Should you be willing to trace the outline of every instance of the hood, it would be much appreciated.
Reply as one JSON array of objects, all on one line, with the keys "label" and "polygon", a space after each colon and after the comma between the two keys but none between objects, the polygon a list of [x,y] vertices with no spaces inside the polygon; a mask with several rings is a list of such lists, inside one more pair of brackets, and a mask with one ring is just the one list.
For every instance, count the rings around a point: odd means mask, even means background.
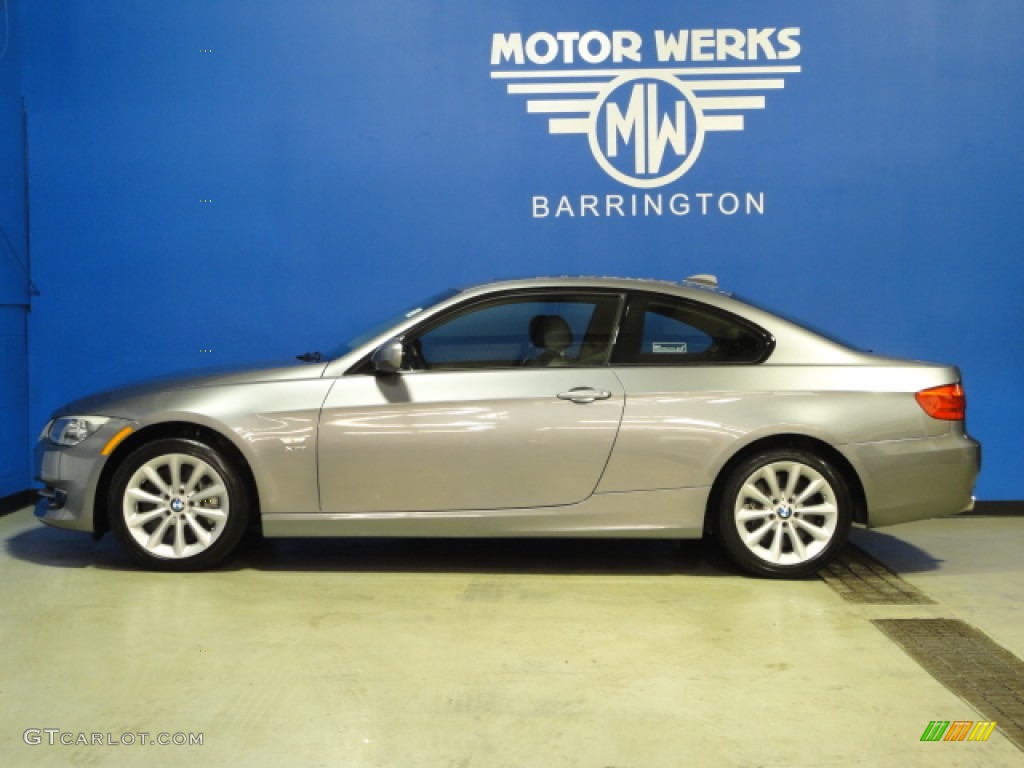
[{"label": "hood", "polygon": [[76,414],[88,414],[100,416],[118,416],[122,410],[119,406],[128,401],[162,392],[225,385],[321,378],[327,363],[298,363],[294,362],[225,368],[192,375],[173,375],[143,381],[93,394],[66,404],[53,413],[54,417]]}]

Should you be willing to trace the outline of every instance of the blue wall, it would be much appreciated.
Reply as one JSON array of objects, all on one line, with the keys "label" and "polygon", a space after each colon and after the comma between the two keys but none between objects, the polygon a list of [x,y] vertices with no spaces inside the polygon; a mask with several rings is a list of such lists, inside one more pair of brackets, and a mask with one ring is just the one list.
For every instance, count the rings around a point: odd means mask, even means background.
[{"label": "blue wall", "polygon": [[31,476],[28,448],[29,433],[27,416],[29,403],[27,382],[26,311],[23,306],[0,303],[0,422],[4,425],[0,433],[0,499],[29,489]]},{"label": "blue wall", "polygon": [[[961,365],[970,399],[969,424],[986,449],[980,498],[1024,498],[1016,445],[1024,420],[1016,400],[1024,375],[1018,340],[1024,336],[1022,162],[1024,5],[1015,0],[826,3],[788,1],[598,3],[592,0],[314,1],[228,1],[35,0],[21,3],[23,86],[30,114],[34,279],[40,290],[31,317],[32,424],[42,423],[51,408],[86,391],[167,371],[289,355],[331,346],[370,316],[449,284],[528,273],[606,273],[673,278],[714,271],[727,288],[762,299],[877,351]],[[597,70],[656,65],[655,30],[798,28],[798,55],[770,61],[755,43],[756,59],[684,63],[676,66],[799,66],[779,76],[785,87],[757,89],[765,108],[735,108],[744,130],[709,131],[691,169],[667,186],[640,189],[605,172],[584,135],[549,133],[549,114],[527,112],[528,99],[491,71],[533,72],[532,84],[556,67]],[[643,61],[539,64],[491,61],[493,34],[635,31]],[[580,196],[630,200],[633,194],[689,195],[689,215],[580,216]],[[764,210],[725,215],[717,207],[726,192],[763,199]],[[562,194],[573,204],[575,216],[552,215]],[[533,199],[548,196],[551,216],[535,217]],[[709,214],[699,212],[702,193],[712,194]],[[792,54],[773,32],[774,52]]]},{"label": "blue wall", "polygon": [[20,41],[17,32],[17,8],[0,8],[0,426],[0,499],[29,488],[30,468],[27,447],[28,443],[27,316],[29,305],[29,271],[25,216],[25,183],[23,113],[20,83]]}]

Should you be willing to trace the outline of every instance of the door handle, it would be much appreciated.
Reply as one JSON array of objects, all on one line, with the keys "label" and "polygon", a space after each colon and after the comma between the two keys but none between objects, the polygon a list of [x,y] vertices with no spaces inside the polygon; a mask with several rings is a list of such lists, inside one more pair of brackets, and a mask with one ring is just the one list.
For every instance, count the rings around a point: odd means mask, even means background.
[{"label": "door handle", "polygon": [[557,394],[558,399],[567,400],[579,404],[587,404],[592,403],[597,400],[602,400],[610,398],[612,393],[606,390],[600,390],[589,387],[576,387],[566,392],[562,392]]}]

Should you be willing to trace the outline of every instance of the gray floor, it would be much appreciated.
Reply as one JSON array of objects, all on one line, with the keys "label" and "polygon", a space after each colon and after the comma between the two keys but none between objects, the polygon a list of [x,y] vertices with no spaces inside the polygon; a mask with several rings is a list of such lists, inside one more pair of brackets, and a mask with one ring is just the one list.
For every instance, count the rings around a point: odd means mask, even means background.
[{"label": "gray floor", "polygon": [[[1023,517],[967,517],[918,523],[853,535],[856,543],[936,602],[903,606],[848,603],[826,581],[772,582],[739,576],[709,544],[629,541],[252,541],[229,568],[209,574],[165,575],[136,570],[109,537],[98,544],[83,536],[42,527],[24,510],[0,519],[0,585],[0,765],[162,765],[486,768],[643,768],[679,766],[1021,766],[1024,756],[998,727],[987,742],[920,742],[929,721],[992,720],[946,689],[872,623],[874,619],[951,618],[964,619],[1018,656],[1024,656]],[[160,734],[202,734],[202,746],[149,745]],[[61,745],[92,737],[134,744]],[[26,730],[37,729],[41,744],[25,744]],[[1019,702],[1024,691],[1011,689],[1006,696]]]}]

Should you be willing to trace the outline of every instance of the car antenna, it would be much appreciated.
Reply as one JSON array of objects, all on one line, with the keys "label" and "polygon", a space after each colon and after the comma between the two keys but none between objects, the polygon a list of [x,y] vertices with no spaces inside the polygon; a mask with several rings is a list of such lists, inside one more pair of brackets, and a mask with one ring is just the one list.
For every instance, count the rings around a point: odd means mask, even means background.
[{"label": "car antenna", "polygon": [[684,279],[684,282],[693,283],[710,287],[718,288],[718,278],[713,274],[695,274]]}]

